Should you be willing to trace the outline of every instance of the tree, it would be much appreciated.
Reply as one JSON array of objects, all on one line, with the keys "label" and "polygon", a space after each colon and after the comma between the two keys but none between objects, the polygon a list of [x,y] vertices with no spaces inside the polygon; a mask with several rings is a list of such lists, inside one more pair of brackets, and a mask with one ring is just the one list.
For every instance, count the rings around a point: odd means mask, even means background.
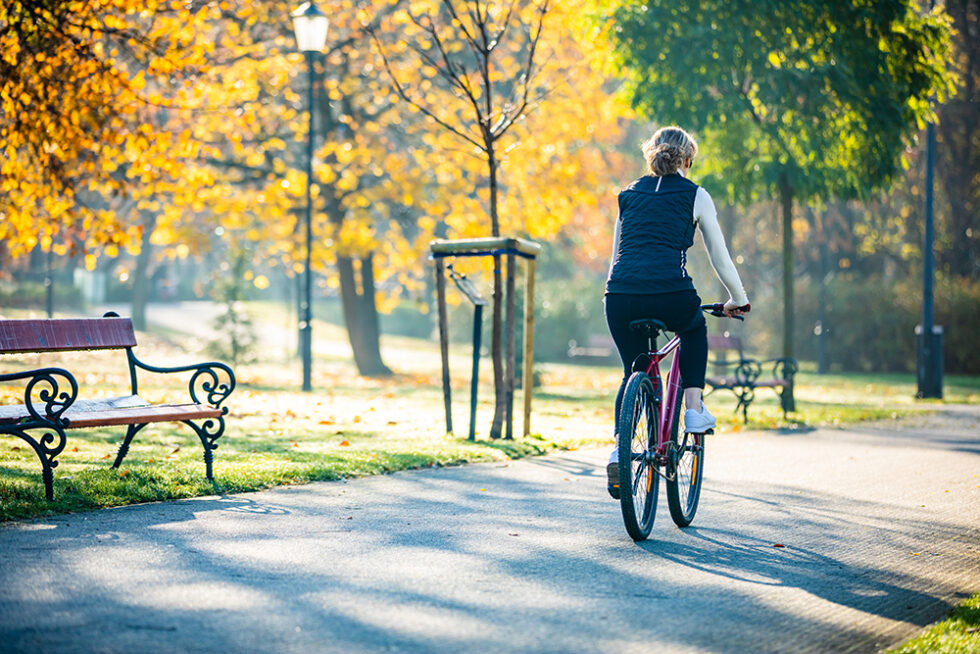
[{"label": "tree", "polygon": [[[600,143],[614,142],[620,136],[623,108],[610,102],[602,88],[603,79],[594,63],[602,58],[582,45],[592,36],[583,22],[585,3],[552,4],[549,0],[534,1],[429,0],[393,14],[390,22],[401,26],[402,42],[390,45],[378,42],[395,92],[407,106],[441,128],[441,134],[427,139],[437,159],[477,189],[437,210],[449,233],[458,236],[499,236],[504,233],[521,233],[533,236],[552,236],[579,211],[593,210],[601,197],[596,190],[606,189],[617,172],[597,165],[603,161]],[[496,403],[490,438],[501,437],[506,400],[502,355],[501,268],[498,255],[493,262],[493,317],[491,340]]]},{"label": "tree", "polygon": [[[314,234],[312,266],[322,288],[338,288],[356,366],[362,375],[390,374],[380,355],[377,284],[404,276],[414,261],[415,244],[406,233],[415,228],[400,221],[394,208],[423,202],[420,189],[423,168],[403,144],[406,122],[387,99],[388,93],[375,71],[381,66],[360,21],[361,11],[377,20],[391,10],[385,1],[356,6],[348,0],[337,0],[324,7],[332,22],[326,51],[316,57],[314,115],[316,127],[312,189]],[[213,182],[197,192],[194,204],[183,204],[183,217],[170,222],[190,224],[203,214],[217,218],[225,234],[235,234],[254,243],[254,264],[279,267],[292,277],[302,271],[304,247],[297,210],[305,200],[306,76],[301,54],[296,52],[288,14],[279,2],[225,2],[214,27],[215,47],[209,72],[197,84],[197,96],[207,99],[207,109],[192,117],[195,136],[212,144],[214,151],[195,166]]]},{"label": "tree", "polygon": [[611,8],[612,35],[629,79],[632,100],[640,111],[662,123],[676,122],[700,134],[715,187],[744,205],[764,192],[778,198],[782,226],[783,355],[793,356],[794,304],[793,203],[811,198],[868,196],[874,189],[885,187],[901,168],[903,150],[914,128],[933,116],[933,101],[942,101],[953,86],[945,61],[949,50],[949,24],[941,10],[923,14],[912,0],[837,2],[833,0],[775,0],[767,3],[713,0],[687,4],[657,0],[623,0]]},{"label": "tree", "polygon": [[[416,29],[407,41],[418,57],[418,63],[430,69],[431,79],[440,79],[457,102],[447,108],[440,95],[435,98],[408,86],[386,56],[385,65],[396,92],[403,100],[480,153],[486,164],[490,236],[501,236],[499,211],[498,176],[501,140],[532,105],[537,103],[545,91],[538,83],[540,63],[537,59],[539,42],[550,7],[549,0],[543,0],[538,4],[515,1],[495,6],[493,2],[438,0],[406,12],[407,23]],[[492,439],[501,437],[506,404],[506,389],[502,356],[502,280],[500,255],[494,255],[491,345],[495,394],[495,411],[490,433]],[[433,84],[429,76],[424,81]]]},{"label": "tree", "polygon": [[138,241],[139,227],[113,211],[110,204],[135,190],[178,178],[182,163],[197,153],[188,133],[173,134],[159,127],[159,107],[179,106],[203,63],[211,42],[196,38],[207,17],[207,8],[174,0],[13,0],[0,5],[0,140],[4,156],[0,160],[0,235],[13,256],[19,256],[39,244],[46,249],[87,253],[87,265],[94,266],[93,248],[101,247],[112,253],[122,246]]}]

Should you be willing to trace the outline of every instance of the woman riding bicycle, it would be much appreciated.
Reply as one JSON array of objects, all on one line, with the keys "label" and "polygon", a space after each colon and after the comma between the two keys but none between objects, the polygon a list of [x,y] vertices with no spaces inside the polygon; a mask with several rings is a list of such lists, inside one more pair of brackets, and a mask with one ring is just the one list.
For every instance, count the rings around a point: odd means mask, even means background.
[{"label": "woman riding bicycle", "polygon": [[[605,312],[608,326],[623,363],[624,377],[616,399],[615,416],[619,416],[625,387],[635,358],[646,351],[648,344],[645,336],[630,330],[630,321],[656,318],[681,337],[679,361],[686,410],[684,416],[686,431],[700,434],[715,427],[715,419],[703,405],[702,398],[707,360],[707,332],[700,299],[686,270],[687,249],[693,245],[695,228],[700,228],[711,265],[731,296],[724,306],[724,312],[728,317],[738,316],[749,310],[749,302],[724,241],[714,204],[707,191],[686,178],[697,151],[697,144],[691,136],[678,126],[660,128],[641,148],[651,173],[635,180],[618,195],[619,215],[615,227],[613,252],[605,293]],[[614,449],[607,468],[610,495],[618,497],[618,451]]]}]

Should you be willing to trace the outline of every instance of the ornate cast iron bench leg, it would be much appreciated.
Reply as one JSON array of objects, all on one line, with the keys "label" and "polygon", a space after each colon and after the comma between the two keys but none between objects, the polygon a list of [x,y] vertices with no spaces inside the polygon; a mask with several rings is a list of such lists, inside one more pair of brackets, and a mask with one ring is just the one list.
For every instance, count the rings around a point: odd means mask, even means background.
[{"label": "ornate cast iron bench leg", "polygon": [[735,392],[738,398],[738,400],[735,411],[737,413],[740,409],[743,414],[743,424],[747,424],[747,411],[750,405],[755,400],[755,392],[753,386],[740,386]]},{"label": "ornate cast iron bench leg", "polygon": [[144,423],[142,424],[132,424],[127,426],[127,432],[125,437],[118,450],[116,458],[112,466],[114,469],[119,467],[125,457],[128,453],[130,445],[135,435],[148,424]]},{"label": "ornate cast iron bench leg", "polygon": [[203,457],[206,468],[206,476],[209,481],[213,482],[213,450],[217,449],[218,445],[217,440],[223,433],[225,427],[224,416],[218,418],[205,420],[200,424],[190,420],[182,421],[192,428],[198,436],[203,446]]},{"label": "ornate cast iron bench leg", "polygon": [[[18,425],[5,428],[2,432],[18,436],[31,445],[42,465],[42,477],[45,488],[46,499],[50,501],[54,499],[53,488],[53,469],[59,465],[55,458],[64,448],[66,444],[66,436],[64,430],[59,426],[51,424],[41,425],[30,423],[25,425]],[[32,430],[40,430],[46,432],[38,439],[33,438],[28,432]]]},{"label": "ornate cast iron bench leg", "polygon": [[[18,422],[1,426],[0,433],[15,435],[31,445],[41,463],[46,500],[53,501],[53,469],[59,465],[55,458],[64,450],[66,443],[65,427],[69,421],[62,415],[76,400],[78,392],[77,382],[69,372],[60,368],[43,368],[23,372],[0,375],[0,381],[7,382],[27,379],[24,395],[24,406],[28,415]],[[29,433],[35,430],[42,432],[39,439]],[[59,385],[59,378],[63,381],[64,386]]]}]

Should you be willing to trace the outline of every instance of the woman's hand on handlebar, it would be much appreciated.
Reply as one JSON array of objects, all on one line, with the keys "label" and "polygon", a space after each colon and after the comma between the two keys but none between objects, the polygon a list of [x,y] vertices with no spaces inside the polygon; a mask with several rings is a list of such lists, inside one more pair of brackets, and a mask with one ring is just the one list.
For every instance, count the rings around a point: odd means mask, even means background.
[{"label": "woman's hand on handlebar", "polygon": [[724,303],[723,312],[728,318],[738,318],[750,311],[751,305],[747,304],[740,306],[736,304],[731,300]]}]

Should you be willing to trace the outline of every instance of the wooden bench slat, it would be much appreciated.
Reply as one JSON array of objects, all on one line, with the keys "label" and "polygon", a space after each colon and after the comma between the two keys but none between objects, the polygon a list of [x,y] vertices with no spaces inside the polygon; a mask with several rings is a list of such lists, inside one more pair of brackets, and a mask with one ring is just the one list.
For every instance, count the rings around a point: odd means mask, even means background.
[{"label": "wooden bench slat", "polygon": [[14,353],[111,349],[117,349],[136,346],[136,339],[130,318],[88,318],[86,319],[42,319],[0,320],[0,353]]},{"label": "wooden bench slat", "polygon": [[[119,397],[91,399],[80,399],[75,401],[65,414],[70,417],[74,412],[83,411],[95,411],[109,409],[144,407],[151,404],[137,395],[128,395]],[[30,415],[25,404],[0,406],[0,423],[6,423],[15,422]]]},{"label": "wooden bench slat", "polygon": [[[745,385],[735,378],[718,378],[706,377],[705,382],[714,387],[728,389],[739,386]],[[784,387],[789,385],[788,381],[781,379],[761,380],[757,380],[751,383],[751,387]]]},{"label": "wooden bench slat", "polygon": [[144,407],[114,409],[95,411],[66,412],[66,416],[71,419],[67,429],[162,422],[167,422],[220,417],[223,413],[223,409],[197,404],[182,404],[180,405],[152,405]]},{"label": "wooden bench slat", "polygon": [[774,379],[770,380],[755,381],[752,386],[759,387],[785,387],[789,385],[788,381],[781,379]]},{"label": "wooden bench slat", "polygon": [[[152,405],[137,395],[115,398],[77,400],[63,415],[70,420],[68,429],[104,426],[137,424],[217,417],[221,415],[223,410],[200,404]],[[25,405],[0,405],[0,423],[13,423],[30,416]]]}]

